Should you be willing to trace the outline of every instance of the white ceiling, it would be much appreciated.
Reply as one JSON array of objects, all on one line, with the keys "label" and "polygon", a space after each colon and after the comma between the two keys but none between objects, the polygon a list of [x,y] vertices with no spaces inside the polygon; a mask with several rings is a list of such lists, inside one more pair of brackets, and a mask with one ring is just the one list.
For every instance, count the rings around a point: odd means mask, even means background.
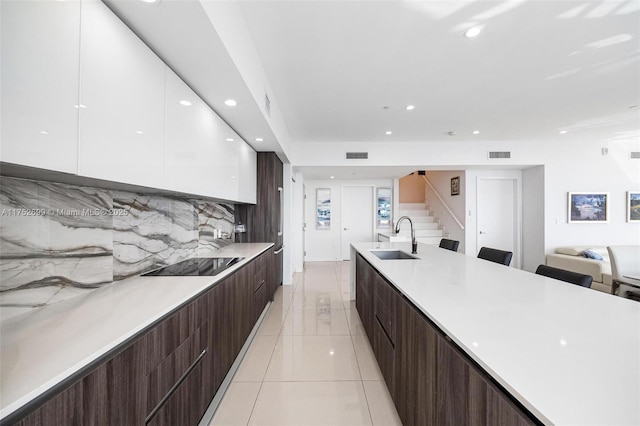
[{"label": "white ceiling", "polygon": [[[242,1],[239,5],[288,129],[292,143],[307,143],[441,141],[453,130],[457,140],[519,141],[552,140],[574,137],[604,140],[640,138],[640,12],[640,0],[605,1],[554,0],[502,1],[325,1],[320,0]],[[136,0],[106,0],[108,4],[242,135],[258,150],[279,150],[272,138],[259,147],[252,141],[257,133],[266,134],[269,128],[257,105],[246,105],[244,110],[226,111],[221,102],[229,92],[240,93],[250,103],[250,94],[213,29],[202,20],[199,2],[163,0],[152,8]],[[475,40],[463,37],[464,29],[481,24],[484,29]],[[416,105],[413,111],[403,109],[408,104]],[[307,168],[310,176],[318,170]]]}]

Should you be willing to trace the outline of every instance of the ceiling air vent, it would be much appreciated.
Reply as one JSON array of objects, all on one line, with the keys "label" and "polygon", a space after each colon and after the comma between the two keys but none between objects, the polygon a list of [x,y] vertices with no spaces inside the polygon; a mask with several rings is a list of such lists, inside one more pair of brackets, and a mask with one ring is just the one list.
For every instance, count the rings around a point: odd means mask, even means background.
[{"label": "ceiling air vent", "polygon": [[346,152],[346,159],[368,159],[368,152]]},{"label": "ceiling air vent", "polygon": [[632,159],[640,159],[640,151],[631,151],[629,155],[629,158]]},{"label": "ceiling air vent", "polygon": [[490,151],[489,154],[489,159],[507,159],[511,158],[511,153],[508,151]]}]

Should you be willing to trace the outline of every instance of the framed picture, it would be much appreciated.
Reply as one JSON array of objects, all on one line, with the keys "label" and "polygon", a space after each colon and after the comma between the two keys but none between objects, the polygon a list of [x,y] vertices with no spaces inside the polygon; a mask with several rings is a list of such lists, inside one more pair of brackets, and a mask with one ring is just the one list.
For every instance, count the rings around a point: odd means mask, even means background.
[{"label": "framed picture", "polygon": [[627,222],[640,222],[640,191],[627,191]]},{"label": "framed picture", "polygon": [[331,225],[331,188],[316,188],[316,229],[321,230],[329,230]]},{"label": "framed picture", "polygon": [[391,188],[377,188],[377,228],[383,229],[391,227]]},{"label": "framed picture", "polygon": [[568,192],[568,223],[604,223],[608,222],[608,205],[609,193],[591,192]]},{"label": "framed picture", "polygon": [[457,177],[451,178],[451,196],[456,196],[460,194],[460,178],[458,175]]}]

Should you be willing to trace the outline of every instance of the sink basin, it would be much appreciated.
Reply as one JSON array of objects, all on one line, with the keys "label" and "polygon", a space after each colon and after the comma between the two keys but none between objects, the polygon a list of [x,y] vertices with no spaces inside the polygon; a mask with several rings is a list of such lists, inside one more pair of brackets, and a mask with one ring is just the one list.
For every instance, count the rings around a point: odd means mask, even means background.
[{"label": "sink basin", "polygon": [[379,258],[383,260],[393,260],[414,259],[419,259],[414,256],[399,250],[370,250],[370,252]]}]

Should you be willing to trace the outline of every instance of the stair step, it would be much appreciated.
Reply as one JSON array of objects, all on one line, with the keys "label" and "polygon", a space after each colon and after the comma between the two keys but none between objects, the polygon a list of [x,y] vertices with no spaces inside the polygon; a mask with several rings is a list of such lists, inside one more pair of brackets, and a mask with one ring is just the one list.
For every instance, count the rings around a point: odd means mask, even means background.
[{"label": "stair step", "polygon": [[399,204],[400,210],[424,210],[426,207],[425,203],[401,203]]},{"label": "stair step", "polygon": [[[438,229],[439,225],[437,222],[433,222],[433,220],[429,221],[417,221],[412,219],[414,227],[415,230],[424,229]],[[404,221],[401,225],[401,230],[405,230],[409,231],[410,229],[410,224],[408,223],[404,223]]]},{"label": "stair step", "polygon": [[418,223],[434,223],[434,217],[432,216],[410,216],[412,221],[414,224],[414,225]]},{"label": "stair step", "polygon": [[408,216],[412,218],[417,217],[421,217],[430,216],[430,211],[428,210],[399,210],[397,217]]},{"label": "stair step", "polygon": [[[415,233],[416,237],[442,237],[443,233],[441,229],[423,229],[417,230],[416,228]],[[406,236],[410,236],[410,230],[406,229],[401,229],[401,230],[398,235]]]}]

